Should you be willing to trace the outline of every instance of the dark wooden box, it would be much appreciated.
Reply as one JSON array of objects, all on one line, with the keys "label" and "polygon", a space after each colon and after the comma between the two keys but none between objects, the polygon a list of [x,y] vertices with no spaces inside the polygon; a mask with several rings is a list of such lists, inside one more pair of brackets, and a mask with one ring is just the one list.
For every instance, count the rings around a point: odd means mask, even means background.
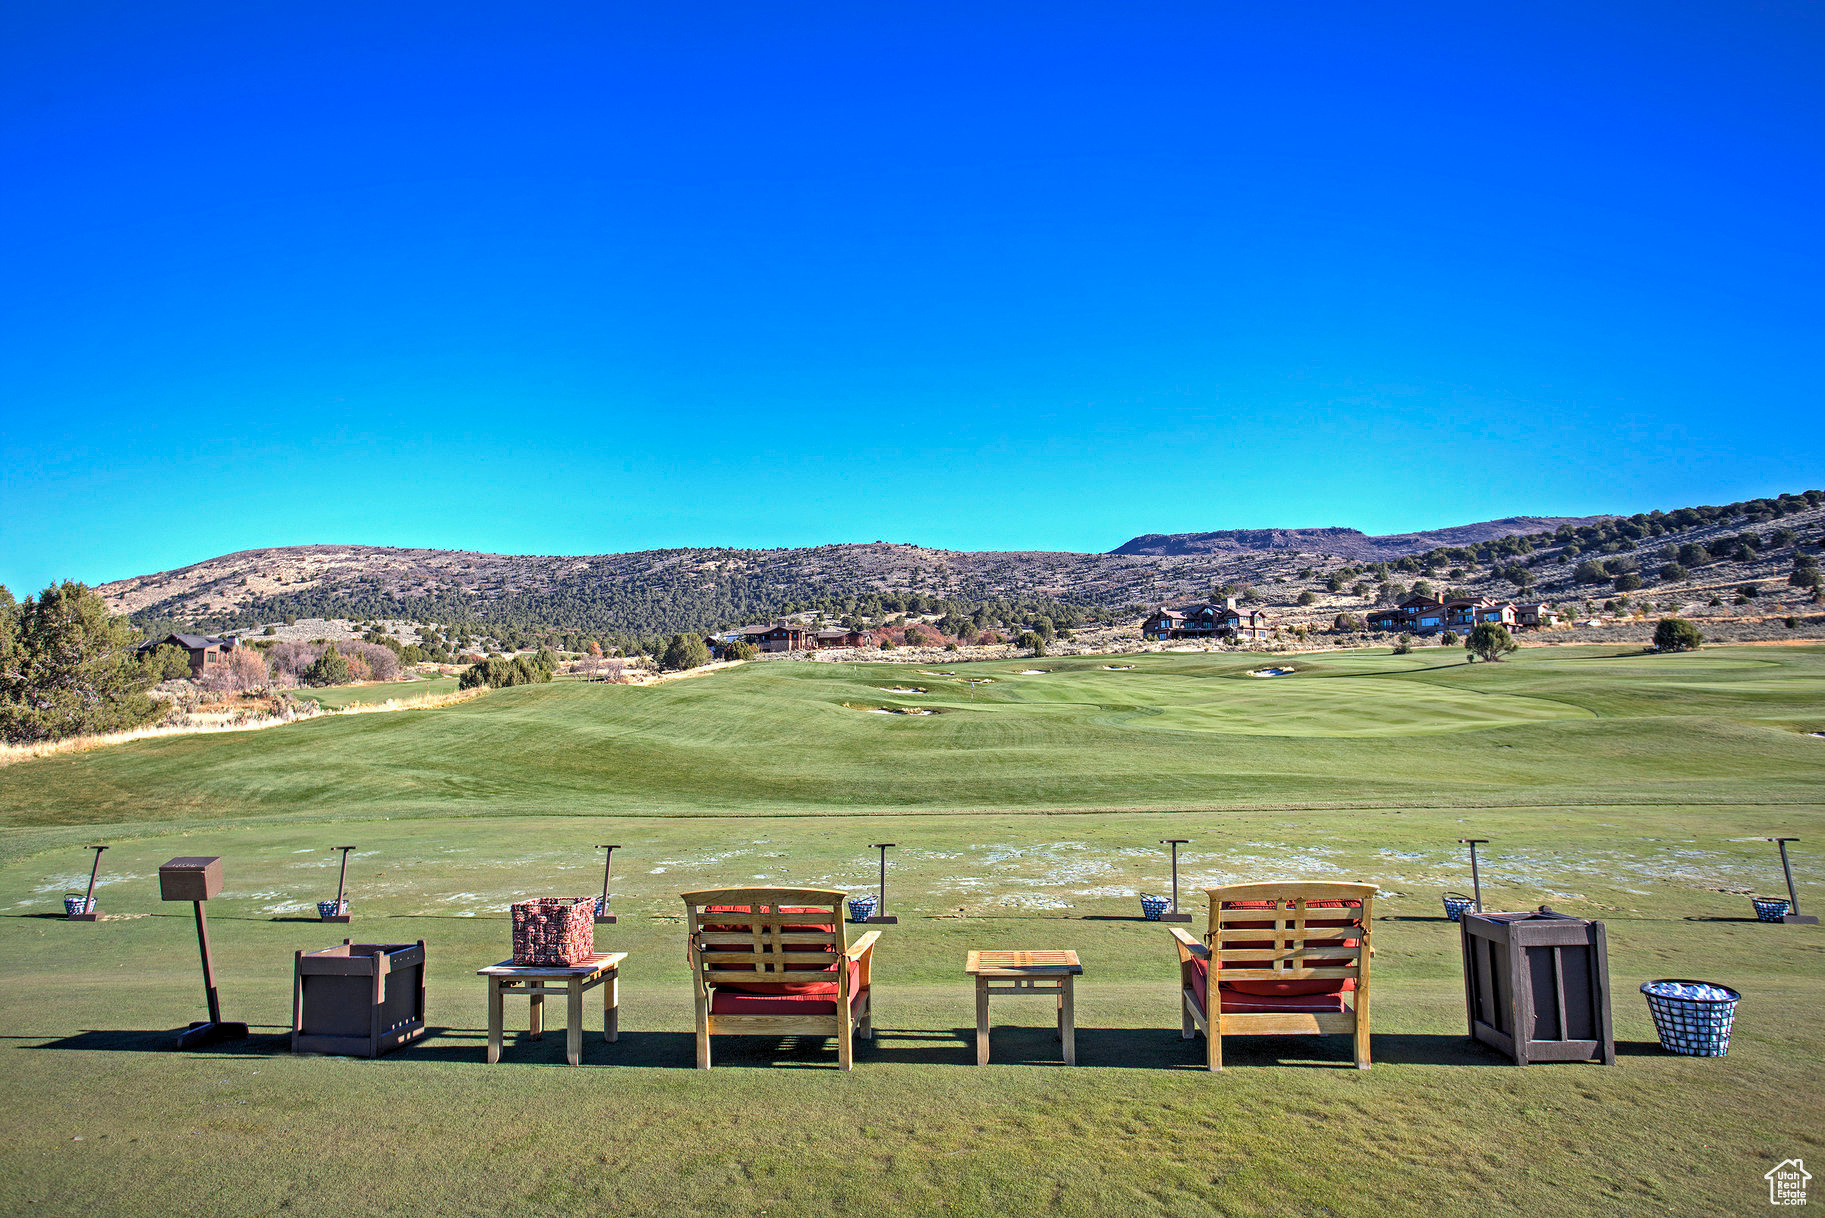
[{"label": "dark wooden box", "polygon": [[415,944],[355,944],[347,940],[339,947],[295,954],[294,1009],[291,1047],[293,1053],[320,1053],[375,1057],[419,1038],[425,1032],[425,947],[422,939]]},{"label": "dark wooden box", "polygon": [[1515,1064],[1600,1059],[1604,1064],[1615,1065],[1605,925],[1542,909],[1537,912],[1463,914],[1460,924],[1470,1036],[1513,1058]]},{"label": "dark wooden box", "polygon": [[211,899],[221,891],[223,886],[223,871],[220,857],[178,857],[170,860],[159,868],[160,889],[161,899],[167,901],[198,901]]}]

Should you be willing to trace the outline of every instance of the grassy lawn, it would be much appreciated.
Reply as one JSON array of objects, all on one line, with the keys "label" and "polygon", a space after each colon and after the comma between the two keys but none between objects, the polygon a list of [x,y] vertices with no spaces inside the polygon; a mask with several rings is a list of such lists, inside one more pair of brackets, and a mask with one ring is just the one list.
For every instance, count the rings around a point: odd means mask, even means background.
[{"label": "grassy lawn", "polygon": [[[1825,790],[1824,649],[1799,646],[1646,658],[1598,648],[1523,652],[1507,664],[1466,666],[1447,653],[1299,656],[1292,677],[1250,678],[1248,658],[1150,654],[1122,673],[1089,659],[952,667],[953,678],[893,667],[763,664],[651,689],[568,683],[507,690],[449,708],[351,717],[238,736],[168,738],[0,770],[0,1067],[14,1097],[0,1118],[7,1213],[362,1213],[1391,1214],[1443,1208],[1540,1215],[1761,1212],[1766,1170],[1788,1156],[1825,1161],[1825,933],[1752,922],[1746,892],[1780,890],[1779,860],[1760,836],[1795,834],[1802,897],[1818,890]],[[1291,875],[1377,881],[1374,1069],[1354,1071],[1343,1038],[1231,1040],[1220,1076],[1178,1035],[1174,955],[1164,928],[1139,921],[1135,893],[1167,887],[1162,837],[1191,837],[1180,859],[1184,886]],[[843,1076],[827,1041],[718,1040],[716,1070],[695,1072],[679,891],[725,882],[871,886],[875,841],[898,841],[888,896],[902,923],[886,928],[875,966],[879,1037]],[[1488,837],[1484,884],[1492,908],[1551,906],[1608,923],[1620,1064],[1512,1067],[1466,1040],[1456,929],[1440,916],[1438,893],[1470,884],[1458,837]],[[562,1066],[561,1003],[542,1042],[526,1040],[523,1003],[503,1063],[483,1066],[484,991],[473,970],[508,954],[507,903],[524,895],[591,893],[600,882],[598,841],[616,841],[618,926],[598,928],[601,947],[626,951],[619,1044],[586,1038],[583,1068]],[[379,1063],[287,1055],[292,954],[347,935],[430,947],[430,1039]],[[993,1065],[974,1067],[972,996],[960,970],[968,947],[1066,947],[1082,954],[1077,1070],[1060,1066],[1046,1003],[996,1000]],[[246,1046],[178,1055],[165,1045],[202,1006],[189,910],[156,900],[156,865],[193,852],[224,856],[228,888],[210,907],[227,1016],[258,1025]],[[1729,1056],[1694,1060],[1660,1053],[1637,986],[1658,976],[1712,978],[1745,994]],[[48,914],[87,878],[87,840],[108,841],[103,924],[70,924]],[[335,888],[336,845],[347,842],[355,923],[345,930],[301,919]],[[897,704],[943,711],[923,718],[866,713]]]},{"label": "grassy lawn", "polygon": [[458,681],[453,677],[426,678],[345,686],[317,688],[303,687],[292,691],[295,697],[316,702],[327,709],[338,709],[351,705],[379,704],[391,699],[405,700],[455,692]]}]

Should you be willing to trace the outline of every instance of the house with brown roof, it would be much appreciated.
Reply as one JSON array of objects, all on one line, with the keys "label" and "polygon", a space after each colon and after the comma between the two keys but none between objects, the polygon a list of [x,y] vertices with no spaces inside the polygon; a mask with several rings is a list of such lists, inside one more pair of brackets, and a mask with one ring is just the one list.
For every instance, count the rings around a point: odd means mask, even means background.
[{"label": "house with brown roof", "polygon": [[1516,624],[1522,628],[1536,629],[1560,624],[1560,614],[1545,602],[1516,605]]},{"label": "house with brown roof", "polygon": [[174,633],[159,638],[147,640],[136,647],[135,656],[142,656],[161,646],[169,645],[185,650],[188,654],[192,677],[199,679],[211,668],[217,665],[225,654],[241,644],[237,635],[211,636]]},{"label": "house with brown roof", "polygon": [[1221,603],[1209,602],[1178,611],[1162,606],[1141,623],[1142,638],[1159,641],[1182,639],[1210,639],[1224,641],[1262,641],[1269,637],[1268,614],[1262,610],[1241,611],[1232,596]]}]

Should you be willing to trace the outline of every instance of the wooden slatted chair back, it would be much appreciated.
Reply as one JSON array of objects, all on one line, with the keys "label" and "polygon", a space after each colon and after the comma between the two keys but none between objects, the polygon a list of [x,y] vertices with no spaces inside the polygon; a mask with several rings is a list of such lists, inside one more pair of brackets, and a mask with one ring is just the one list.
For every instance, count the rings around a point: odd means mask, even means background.
[{"label": "wooden slatted chair back", "polygon": [[702,985],[788,984],[814,981],[817,971],[833,972],[847,945],[842,911],[845,894],[840,891],[803,888],[759,887],[703,890],[682,894],[689,917],[688,951],[693,969]]},{"label": "wooden slatted chair back", "polygon": [[1373,884],[1298,881],[1239,884],[1205,890],[1209,899],[1209,928],[1205,938],[1211,952],[1213,969],[1222,982],[1245,992],[1287,994],[1332,992],[1364,986],[1370,950],[1373,899],[1377,888]]}]

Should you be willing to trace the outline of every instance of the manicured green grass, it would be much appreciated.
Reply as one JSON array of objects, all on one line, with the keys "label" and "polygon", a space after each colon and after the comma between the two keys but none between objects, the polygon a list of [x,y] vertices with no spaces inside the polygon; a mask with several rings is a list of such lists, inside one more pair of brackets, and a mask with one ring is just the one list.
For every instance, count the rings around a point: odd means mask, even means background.
[{"label": "manicured green grass", "polygon": [[303,687],[292,691],[295,697],[316,702],[327,709],[339,709],[346,706],[378,704],[395,699],[401,701],[456,692],[457,682],[453,676],[321,688]]},{"label": "manicured green grass", "polygon": [[[12,1090],[0,1127],[7,1213],[1000,1214],[1752,1213],[1767,1205],[1761,1173],[1786,1157],[1825,1158],[1825,933],[1752,922],[1746,892],[1780,889],[1779,858],[1759,836],[1796,833],[1802,896],[1817,891],[1824,800],[1825,650],[1748,648],[1683,657],[1633,657],[1599,649],[1524,653],[1506,665],[1465,667],[1440,654],[1300,656],[1296,676],[1256,680],[1236,657],[1142,656],[1131,673],[1076,660],[953,668],[956,680],[887,667],[764,664],[647,690],[576,684],[506,690],[439,711],[372,714],[235,736],[151,741],[0,770],[0,1073]],[[1377,881],[1374,1069],[1356,1072],[1341,1038],[1231,1041],[1220,1076],[1178,1034],[1174,956],[1164,928],[1139,921],[1135,893],[1167,887],[1162,837],[1191,837],[1180,859],[1187,906],[1204,913],[1199,885],[1294,874]],[[827,1041],[718,1041],[716,1070],[694,1071],[679,891],[726,882],[868,887],[881,840],[898,841],[876,974],[881,1035],[843,1076]],[[1483,877],[1490,906],[1552,906],[1608,923],[1621,1064],[1513,1068],[1465,1040],[1456,930],[1439,915],[1438,893],[1469,886],[1458,837],[1489,837]],[[484,993],[472,970],[507,954],[506,904],[525,895],[595,891],[602,841],[616,841],[618,926],[601,928],[602,947],[627,951],[620,1043],[586,1039],[584,1068],[562,1066],[562,1031],[513,1041],[501,1065],[483,1066]],[[285,1055],[292,954],[345,936],[430,944],[430,1039],[381,1063]],[[1058,1065],[1046,1003],[997,1000],[993,1065],[974,1067],[971,995],[960,971],[968,947],[1074,947],[1083,956],[1078,1069]],[[157,863],[187,853],[223,855],[229,884],[210,909],[227,1014],[259,1025],[247,1046],[184,1055],[163,1046],[202,1006],[189,910],[156,900]],[[1713,978],[1745,993],[1729,1056],[1694,1060],[1659,1053],[1637,986],[1656,976]],[[87,926],[45,916],[86,879],[85,840],[111,840],[100,898],[115,920]],[[301,921],[336,884],[334,845],[354,842],[352,927]],[[945,710],[924,719],[865,713],[895,703]]]}]

